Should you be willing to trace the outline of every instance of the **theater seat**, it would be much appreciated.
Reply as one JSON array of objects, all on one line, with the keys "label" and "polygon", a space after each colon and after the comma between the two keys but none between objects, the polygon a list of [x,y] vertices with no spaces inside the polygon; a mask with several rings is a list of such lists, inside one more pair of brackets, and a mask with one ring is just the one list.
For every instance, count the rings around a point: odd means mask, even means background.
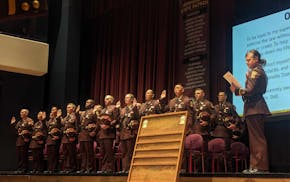
[{"label": "theater seat", "polygon": [[215,138],[208,142],[208,153],[211,160],[212,173],[216,172],[215,171],[215,165],[216,167],[217,165],[216,170],[217,171],[219,172],[219,160],[222,159],[223,159],[224,169],[225,172],[227,172],[227,165],[226,156],[225,141],[223,139],[219,138]]},{"label": "theater seat", "polygon": [[[94,150],[94,155],[95,165],[94,165],[97,171],[100,171],[102,168],[102,163],[103,155],[101,151],[100,152],[100,147],[99,147],[97,142],[95,140],[94,142],[94,146],[93,144]],[[98,161],[98,166],[97,164]]]},{"label": "theater seat", "polygon": [[122,167],[121,169],[122,154],[121,147],[121,143],[118,143],[114,142],[114,159],[116,167],[115,171],[117,172],[121,171]]},{"label": "theater seat", "polygon": [[246,145],[240,142],[235,142],[231,144],[231,150],[232,158],[235,162],[235,172],[239,172],[239,160],[241,163],[241,169],[247,169],[247,162],[249,155],[249,150],[246,146]]},{"label": "theater seat", "polygon": [[[194,171],[196,174],[197,170],[196,164],[198,159],[201,158],[201,164],[203,174],[205,170],[204,163],[204,144],[202,136],[198,134],[190,134],[192,135],[188,135],[185,140],[185,149],[187,154],[188,152],[188,164],[189,172],[192,173],[192,164],[194,167]],[[193,165],[192,163],[193,161]]]}]

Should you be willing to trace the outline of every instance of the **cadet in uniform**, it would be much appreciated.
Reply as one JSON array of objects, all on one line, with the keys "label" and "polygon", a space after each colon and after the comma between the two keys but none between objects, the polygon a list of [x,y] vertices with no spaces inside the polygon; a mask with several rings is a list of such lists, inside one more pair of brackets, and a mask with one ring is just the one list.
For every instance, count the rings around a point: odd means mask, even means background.
[{"label": "cadet in uniform", "polygon": [[62,111],[56,107],[55,106],[51,108],[51,112],[49,117],[50,117],[48,121],[46,122],[47,130],[46,146],[47,148],[47,171],[44,172],[46,173],[52,173],[57,171],[58,164],[59,158],[59,150],[62,133],[61,129],[62,129],[61,121],[62,119]]},{"label": "cadet in uniform", "polygon": [[15,126],[16,132],[16,144],[17,164],[17,169],[16,173],[20,173],[27,172],[28,168],[28,151],[29,143],[31,139],[32,129],[34,122],[31,118],[28,117],[29,111],[28,109],[21,109],[20,114],[20,121],[16,122],[16,121],[15,117],[12,117],[11,121],[11,125],[14,126]]},{"label": "cadet in uniform", "polygon": [[[199,88],[196,88],[194,92],[194,98],[190,103],[190,107],[192,108],[193,112],[193,119],[192,134],[199,134],[203,137],[204,147],[204,151],[207,152],[208,142],[210,139],[210,134],[211,126],[215,118],[214,108],[212,103],[209,100],[205,99],[205,93],[203,89]],[[206,156],[205,164],[206,172],[209,166],[208,158],[208,156]],[[202,161],[197,161],[200,162]]]},{"label": "cadet in uniform", "polygon": [[118,108],[113,104],[114,100],[113,96],[109,95],[106,95],[104,99],[105,106],[103,110],[101,111],[100,116],[99,122],[98,122],[100,127],[98,137],[99,137],[100,147],[101,153],[103,154],[102,165],[101,171],[107,173],[113,172],[114,170],[114,158],[113,143],[116,137],[116,126],[119,126],[118,118],[119,116],[119,108]]},{"label": "cadet in uniform", "polygon": [[194,120],[193,127],[193,132],[191,133],[197,134],[201,134],[203,137],[206,143],[204,144],[207,144],[207,142],[209,139],[209,134],[211,126],[215,118],[214,108],[212,103],[209,100],[205,99],[205,93],[203,89],[199,88],[197,88],[194,93],[194,100],[192,100],[190,104],[193,109],[194,113],[193,122]]},{"label": "cadet in uniform", "polygon": [[227,96],[225,92],[219,92],[218,97],[218,104],[214,106],[215,112],[217,114],[216,119],[213,126],[212,136],[215,138],[223,138],[225,141],[227,150],[230,150],[230,146],[232,142],[233,141],[237,141],[242,134],[244,127],[244,126],[241,119],[238,115],[235,109],[235,106],[231,104],[232,103],[225,101],[227,100]]},{"label": "cadet in uniform", "polygon": [[[169,102],[166,106],[166,91],[163,91],[160,97],[160,102],[163,112],[171,112],[188,111],[187,118],[187,122],[185,130],[185,134],[188,135],[192,133],[192,121],[193,111],[191,107],[190,106],[190,99],[188,96],[184,96],[183,93],[184,93],[184,89],[183,85],[179,83],[180,84],[176,84],[174,88],[175,97],[169,101]],[[181,172],[185,172],[187,167],[187,161],[186,159],[187,155],[185,152],[185,155],[183,155],[182,163]]]},{"label": "cadet in uniform", "polygon": [[63,136],[61,141],[64,158],[63,162],[64,168],[65,169],[61,172],[63,173],[67,173],[67,174],[75,171],[76,169],[76,151],[77,137],[79,121],[78,115],[75,113],[76,108],[75,104],[71,103],[69,103],[66,108],[67,112],[67,116],[63,118],[61,122],[62,126]]},{"label": "cadet in uniform", "polygon": [[218,104],[214,106],[215,112],[217,114],[212,130],[213,130],[211,134],[213,138],[222,138],[225,142],[227,162],[228,171],[232,171],[232,163],[231,146],[232,142],[237,141],[239,141],[244,129],[244,127],[243,123],[241,119],[238,115],[235,109],[235,106],[233,105],[229,102],[227,102],[227,96],[225,92],[219,92],[218,95]]},{"label": "cadet in uniform", "polygon": [[125,102],[126,106],[120,110],[120,129],[119,127],[120,132],[120,136],[122,151],[122,166],[123,172],[127,172],[130,168],[130,164],[132,157],[133,153],[138,130],[139,122],[139,112],[137,103],[134,102],[135,98],[134,95],[129,93],[130,94],[126,94],[125,98]]},{"label": "cadet in uniform", "polygon": [[37,173],[42,172],[44,168],[43,151],[45,143],[45,139],[47,134],[47,129],[45,121],[46,117],[46,113],[42,111],[40,111],[39,113],[38,111],[37,119],[38,121],[34,123],[32,135],[32,139],[29,146],[32,152],[33,161],[32,162],[32,173]]},{"label": "cadet in uniform", "polygon": [[251,50],[247,52],[245,57],[247,66],[248,66],[249,70],[246,75],[246,81],[245,88],[240,88],[232,83],[231,89],[235,94],[243,97],[244,105],[244,115],[246,122],[248,130],[249,137],[250,155],[250,169],[242,171],[245,173],[253,174],[267,172],[269,169],[267,143],[264,133],[264,125],[265,117],[270,114],[268,107],[263,96],[267,89],[267,76],[263,68],[266,63],[266,60],[262,59],[260,53],[256,50]]},{"label": "cadet in uniform", "polygon": [[95,101],[91,99],[88,99],[85,104],[85,111],[81,112],[80,117],[80,132],[78,136],[80,146],[81,166],[81,170],[77,172],[80,173],[89,173],[92,171],[93,167],[93,158],[94,150],[93,146],[94,138],[96,137],[97,127],[96,128],[97,116],[94,110]]}]

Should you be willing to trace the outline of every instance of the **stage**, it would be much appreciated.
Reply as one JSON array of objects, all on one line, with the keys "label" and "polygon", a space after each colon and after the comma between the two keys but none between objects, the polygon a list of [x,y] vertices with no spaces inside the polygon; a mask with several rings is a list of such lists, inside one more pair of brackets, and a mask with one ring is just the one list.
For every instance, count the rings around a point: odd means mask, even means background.
[{"label": "stage", "polygon": [[[102,174],[77,175],[76,174],[66,175],[55,174],[51,175],[47,175],[41,174],[37,175],[19,174],[15,174],[12,172],[0,172],[0,182],[127,182],[127,175],[123,174],[112,174],[108,175]],[[180,178],[180,182],[195,182],[193,181],[202,182],[273,182],[271,181],[280,182],[290,182],[290,173],[273,173],[250,175],[246,175],[239,173],[238,174],[234,173],[226,174],[222,173],[218,174],[213,174],[210,173],[206,174],[182,174]]]}]

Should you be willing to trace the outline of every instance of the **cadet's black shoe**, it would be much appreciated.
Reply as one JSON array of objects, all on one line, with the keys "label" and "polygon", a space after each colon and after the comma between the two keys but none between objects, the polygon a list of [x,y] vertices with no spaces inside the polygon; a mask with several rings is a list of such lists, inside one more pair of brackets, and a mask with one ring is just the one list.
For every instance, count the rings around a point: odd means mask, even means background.
[{"label": "cadet's black shoe", "polygon": [[269,171],[266,171],[253,168],[254,169],[247,169],[242,171],[243,174],[262,174],[269,173]]},{"label": "cadet's black shoe", "polygon": [[103,171],[103,174],[112,174],[114,172],[112,171]]},{"label": "cadet's black shoe", "polygon": [[90,174],[93,173],[93,170],[91,169],[89,169],[83,172],[86,174]]},{"label": "cadet's black shoe", "polygon": [[13,173],[18,174],[22,174],[27,173],[27,170],[25,169],[19,169]]},{"label": "cadet's black shoe", "polygon": [[20,174],[24,172],[21,170],[17,170],[13,172],[15,173],[13,174]]},{"label": "cadet's black shoe", "polygon": [[47,170],[42,173],[47,174],[52,174],[53,172],[54,171]]},{"label": "cadet's black shoe", "polygon": [[82,169],[76,172],[78,174],[82,174],[86,172],[84,171],[86,170]]},{"label": "cadet's black shoe", "polygon": [[61,173],[59,174],[68,174],[72,171],[68,170],[64,170],[59,172]]}]

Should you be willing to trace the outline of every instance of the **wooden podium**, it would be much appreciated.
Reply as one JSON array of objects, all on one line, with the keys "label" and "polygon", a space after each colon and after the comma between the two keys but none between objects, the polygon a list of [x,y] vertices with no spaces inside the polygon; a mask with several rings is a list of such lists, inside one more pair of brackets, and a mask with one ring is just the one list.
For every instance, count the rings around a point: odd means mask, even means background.
[{"label": "wooden podium", "polygon": [[132,160],[127,182],[174,182],[178,180],[179,172],[181,166],[182,160],[184,137],[185,129],[187,118],[187,112],[185,111],[183,112],[176,112],[163,114],[153,115],[142,117],[139,128]]}]

